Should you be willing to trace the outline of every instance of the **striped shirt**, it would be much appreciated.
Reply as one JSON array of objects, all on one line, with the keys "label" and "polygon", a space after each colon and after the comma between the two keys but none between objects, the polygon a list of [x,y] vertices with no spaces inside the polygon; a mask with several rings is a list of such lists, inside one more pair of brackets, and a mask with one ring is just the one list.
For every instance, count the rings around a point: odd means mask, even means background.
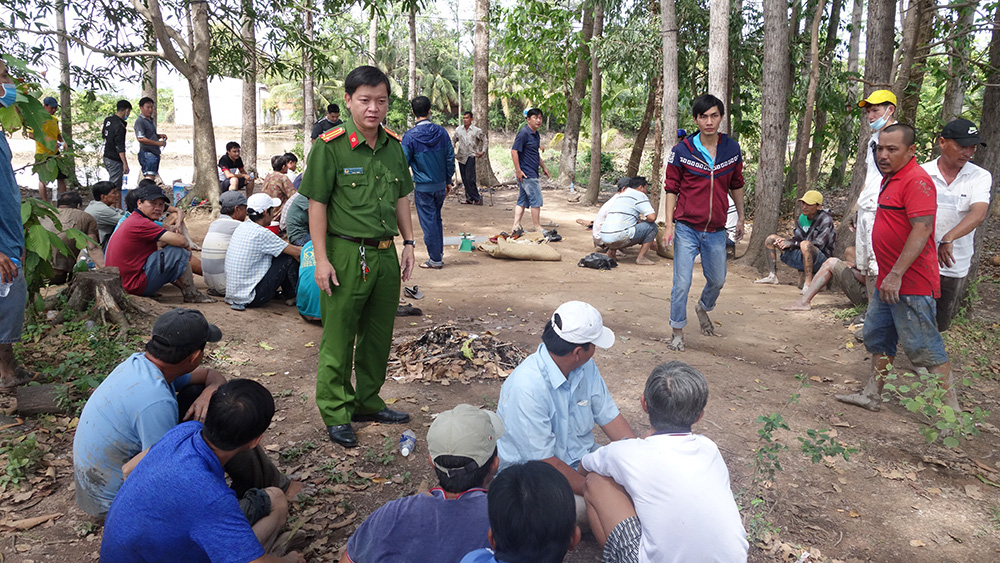
[{"label": "striped shirt", "polygon": [[649,201],[648,196],[644,193],[632,188],[627,188],[616,197],[610,207],[606,218],[600,229],[600,235],[603,242],[608,244],[631,239],[634,235],[636,225],[648,215],[656,213]]}]

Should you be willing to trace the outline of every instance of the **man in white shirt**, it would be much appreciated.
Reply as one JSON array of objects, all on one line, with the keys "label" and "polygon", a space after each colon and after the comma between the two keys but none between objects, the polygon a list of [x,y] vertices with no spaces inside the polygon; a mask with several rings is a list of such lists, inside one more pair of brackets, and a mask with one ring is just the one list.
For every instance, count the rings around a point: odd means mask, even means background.
[{"label": "man in white shirt", "polygon": [[618,195],[610,206],[606,218],[599,229],[602,242],[607,245],[609,258],[615,260],[618,250],[635,245],[641,245],[636,260],[636,265],[651,265],[656,263],[646,257],[647,252],[655,243],[657,235],[656,212],[650,203],[646,193],[647,181],[645,177],[635,177],[630,179],[629,186]]},{"label": "man in white shirt", "polygon": [[228,191],[221,194],[219,199],[221,208],[219,218],[211,223],[202,245],[202,275],[208,287],[208,294],[217,296],[224,297],[226,290],[225,258],[233,234],[236,229],[247,217],[247,198],[243,193],[235,191]]},{"label": "man in white shirt", "polygon": [[934,181],[937,194],[937,211],[934,231],[937,245],[941,287],[941,295],[936,301],[936,318],[939,332],[947,330],[959,307],[973,255],[975,230],[986,217],[989,209],[992,178],[991,173],[972,163],[978,145],[986,146],[979,135],[979,131],[975,124],[965,119],[957,119],[948,123],[941,132],[938,139],[941,156],[935,160],[921,165]]},{"label": "man in white shirt", "polygon": [[465,199],[462,203],[469,204],[482,205],[482,198],[476,183],[476,159],[484,155],[486,148],[486,139],[483,131],[479,128],[472,124],[473,120],[473,112],[465,111],[462,117],[462,125],[457,127],[452,137],[452,141],[455,148],[455,159],[458,164],[460,174],[465,191]]}]

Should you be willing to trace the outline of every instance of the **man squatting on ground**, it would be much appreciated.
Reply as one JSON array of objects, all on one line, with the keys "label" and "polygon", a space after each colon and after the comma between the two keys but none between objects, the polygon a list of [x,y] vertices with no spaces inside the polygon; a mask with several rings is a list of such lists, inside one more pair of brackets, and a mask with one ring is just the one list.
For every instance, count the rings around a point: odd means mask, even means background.
[{"label": "man squatting on ground", "polygon": [[833,219],[829,212],[822,209],[823,197],[821,193],[815,190],[808,190],[799,200],[802,205],[791,239],[786,239],[776,234],[769,235],[765,241],[770,269],[769,275],[753,282],[760,284],[772,284],[777,285],[779,281],[776,274],[777,250],[781,250],[780,260],[800,273],[799,282],[804,295],[813,283],[813,277],[834,251],[836,233]]},{"label": "man squatting on ground", "polygon": [[726,278],[726,226],[730,194],[736,204],[737,218],[734,238],[738,242],[744,235],[744,186],[742,153],[739,144],[718,130],[724,115],[725,108],[723,102],[709,93],[694,99],[691,110],[700,131],[674,146],[667,161],[665,180],[665,231],[661,241],[665,248],[674,243],[673,279],[669,320],[673,336],[667,348],[677,351],[685,349],[683,330],[687,323],[686,308],[692,277],[695,257],[700,254],[706,283],[696,308],[702,334],[709,336],[716,334],[708,313],[714,308]]},{"label": "man squatting on ground", "polygon": [[913,364],[939,376],[947,392],[945,403],[957,413],[961,410],[953,385],[949,359],[937,327],[934,300],[941,295],[938,258],[933,239],[937,201],[933,180],[916,162],[915,131],[909,125],[895,124],[882,130],[877,147],[877,160],[884,177],[872,233],[875,255],[878,262],[877,292],[872,296],[866,315],[863,332],[865,347],[872,355],[872,373],[863,390],[857,393],[836,395],[837,400],[875,411],[880,410],[887,366],[894,363],[898,343]]},{"label": "man squatting on ground", "polygon": [[609,207],[599,229],[601,241],[608,249],[607,255],[612,259],[616,259],[618,250],[637,245],[641,245],[635,263],[639,265],[652,265],[656,263],[646,257],[647,252],[655,245],[657,232],[656,213],[649,201],[647,194],[647,181],[645,177],[634,177],[629,180],[629,187],[612,197],[613,203]]}]

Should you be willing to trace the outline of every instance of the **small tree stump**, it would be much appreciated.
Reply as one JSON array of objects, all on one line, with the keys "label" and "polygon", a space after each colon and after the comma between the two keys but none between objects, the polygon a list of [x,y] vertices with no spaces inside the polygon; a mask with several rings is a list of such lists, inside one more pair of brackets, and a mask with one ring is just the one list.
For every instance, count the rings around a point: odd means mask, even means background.
[{"label": "small tree stump", "polygon": [[65,389],[65,385],[55,384],[20,386],[16,392],[17,404],[17,411],[20,416],[29,416],[41,414],[66,414],[65,410],[58,402],[58,398]]},{"label": "small tree stump", "polygon": [[[122,287],[119,270],[114,267],[106,267],[96,270],[76,273],[64,292],[66,296],[66,305],[64,310],[89,311],[89,317],[95,322],[117,325],[123,329],[121,333],[124,338],[130,325],[125,312],[147,315],[151,314],[133,304]],[[64,312],[60,311],[53,320],[53,325],[64,321]],[[94,306],[89,307],[92,301]]]}]

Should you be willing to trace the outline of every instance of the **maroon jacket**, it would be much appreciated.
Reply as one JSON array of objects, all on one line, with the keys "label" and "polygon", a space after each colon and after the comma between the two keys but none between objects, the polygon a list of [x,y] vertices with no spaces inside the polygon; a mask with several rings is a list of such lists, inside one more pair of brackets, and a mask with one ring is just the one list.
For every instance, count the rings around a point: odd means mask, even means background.
[{"label": "maroon jacket", "polygon": [[720,132],[714,168],[710,168],[702,155],[694,145],[691,136],[673,147],[667,162],[664,187],[667,193],[673,193],[678,197],[673,217],[675,221],[681,221],[697,231],[714,232],[725,228],[729,205],[727,196],[730,190],[743,188],[744,184],[742,154],[739,144]]}]

